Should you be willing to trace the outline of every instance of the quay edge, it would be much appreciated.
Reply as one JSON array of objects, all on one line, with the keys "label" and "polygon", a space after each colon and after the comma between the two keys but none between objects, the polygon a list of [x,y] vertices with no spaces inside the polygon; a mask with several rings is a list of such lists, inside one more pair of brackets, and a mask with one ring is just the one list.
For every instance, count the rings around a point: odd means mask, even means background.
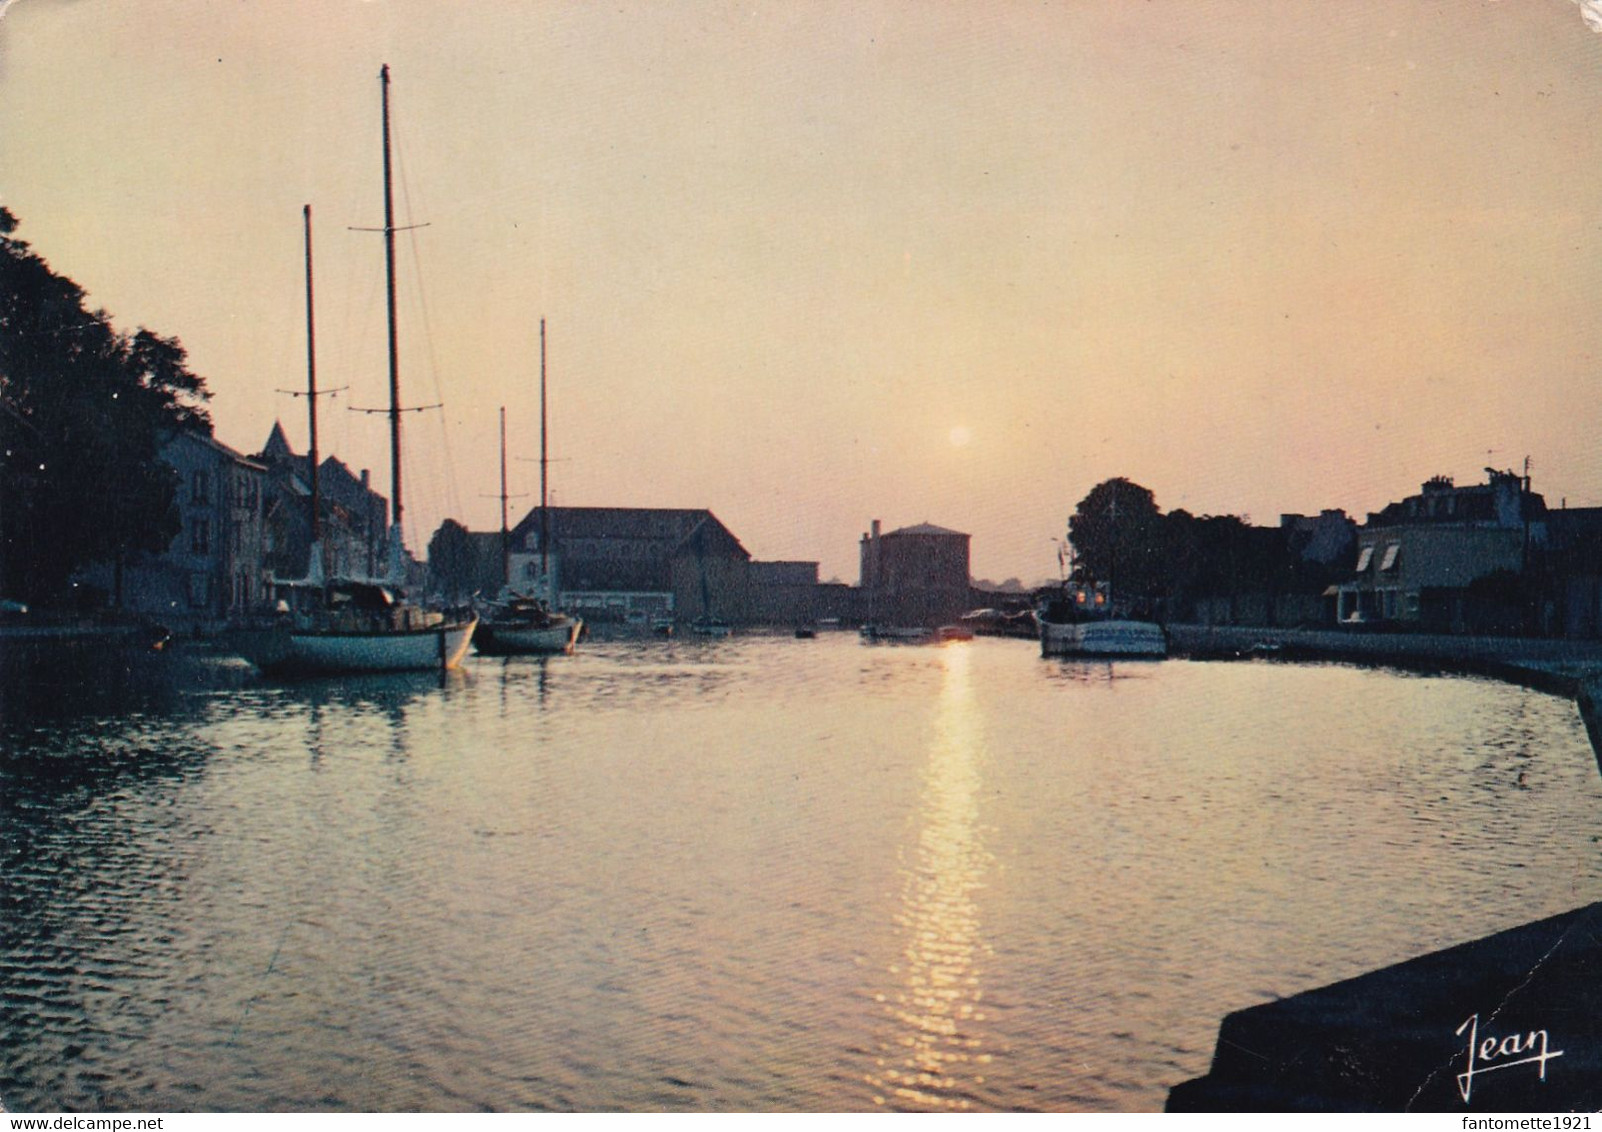
[{"label": "quay edge", "polygon": [[[1455,1112],[1466,1115],[1500,1112],[1596,1111],[1602,1102],[1602,906],[1593,904],[1300,994],[1234,1012],[1223,1019],[1209,1073],[1171,1088],[1165,1109],[1171,1112],[1321,1111],[1332,1112]],[[1469,1057],[1493,1038],[1489,1057]],[[1505,1043],[1516,1037],[1517,1053],[1501,1054]]]},{"label": "quay edge", "polygon": [[[1171,1088],[1166,1108],[1170,1112],[1323,1111],[1453,1111],[1466,1114],[1517,1111],[1595,1111],[1602,1102],[1602,902],[1282,999],[1232,1012],[1222,1020],[1209,1073]],[[1325,660],[1487,676],[1574,699],[1602,769],[1602,642],[1230,627],[1168,626],[1172,652],[1199,659],[1264,656],[1293,660]],[[1526,1044],[1540,1034],[1544,1049],[1561,1051],[1538,1065],[1514,1063],[1495,1073],[1496,1061],[1475,1062],[1466,1032]]]}]

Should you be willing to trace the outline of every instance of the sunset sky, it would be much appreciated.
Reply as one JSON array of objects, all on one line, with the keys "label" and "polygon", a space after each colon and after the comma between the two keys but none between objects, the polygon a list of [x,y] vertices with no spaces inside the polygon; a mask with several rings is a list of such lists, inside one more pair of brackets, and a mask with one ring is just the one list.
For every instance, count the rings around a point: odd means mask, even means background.
[{"label": "sunset sky", "polygon": [[218,439],[258,451],[276,418],[304,450],[306,381],[301,205],[314,206],[320,384],[350,387],[321,414],[322,446],[389,489],[385,420],[345,410],[386,404],[381,239],[349,228],[381,225],[379,66],[392,67],[398,222],[428,225],[400,235],[404,399],[445,409],[406,418],[408,544],[419,553],[442,518],[498,527],[497,409],[508,406],[515,518],[538,500],[538,319],[548,319],[553,490],[556,504],[711,508],[758,558],[820,560],[824,575],[856,581],[856,540],[875,517],[888,529],[927,521],[971,533],[974,575],[1035,581],[1056,573],[1054,546],[1074,505],[1098,480],[1122,474],[1154,490],[1159,506],[1276,522],[1280,512],[1342,507],[1361,517],[1439,473],[1474,483],[1487,465],[1531,468],[1550,504],[1602,506],[1602,43],[1571,0],[1178,0],[1079,2],[610,3],[410,0],[0,0],[0,202],[20,218],[19,235],[125,327],[179,337],[212,390]]}]

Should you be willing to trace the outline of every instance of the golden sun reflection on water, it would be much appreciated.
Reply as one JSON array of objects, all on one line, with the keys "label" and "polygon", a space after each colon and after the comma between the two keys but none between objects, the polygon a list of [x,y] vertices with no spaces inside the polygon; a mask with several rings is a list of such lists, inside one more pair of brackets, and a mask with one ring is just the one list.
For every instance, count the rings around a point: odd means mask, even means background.
[{"label": "golden sun reflection on water", "polygon": [[892,1034],[881,1046],[874,1073],[867,1077],[876,1105],[917,1110],[955,1110],[973,1107],[991,1055],[984,1050],[981,963],[988,953],[975,896],[992,861],[983,843],[979,806],[984,739],[969,672],[970,650],[961,646],[942,649],[944,673],[921,797],[915,841],[902,850],[903,895],[895,923],[904,940],[901,962],[889,968],[896,985],[887,993],[877,995],[892,1022]]}]

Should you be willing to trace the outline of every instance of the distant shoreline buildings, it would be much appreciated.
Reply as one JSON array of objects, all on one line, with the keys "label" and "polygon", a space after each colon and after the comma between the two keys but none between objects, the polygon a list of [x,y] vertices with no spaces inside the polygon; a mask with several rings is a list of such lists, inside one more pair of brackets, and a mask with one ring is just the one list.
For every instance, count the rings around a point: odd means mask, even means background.
[{"label": "distant shoreline buildings", "polygon": [[[1141,597],[1164,621],[1210,625],[1339,626],[1366,632],[1394,628],[1429,632],[1602,637],[1602,508],[1550,509],[1524,476],[1488,468],[1486,483],[1462,486],[1441,475],[1358,523],[1339,509],[1281,516],[1278,528],[1250,527],[1235,519],[1170,514],[1164,541],[1130,552],[1160,558],[1165,589]],[[817,561],[758,561],[714,512],[707,508],[534,507],[507,532],[471,532],[448,520],[431,543],[432,562],[406,561],[409,585],[459,603],[509,587],[531,592],[547,570],[557,605],[599,625],[642,626],[715,620],[738,626],[799,626],[820,623],[932,626],[948,623],[978,606],[1020,608],[1029,596],[975,589],[970,576],[970,535],[926,522],[886,531],[877,519],[860,538],[858,583],[820,582]],[[247,456],[196,430],[174,432],[160,452],[178,476],[179,532],[164,552],[95,565],[77,579],[84,607],[108,606],[159,621],[176,631],[202,633],[245,622],[272,609],[275,582],[306,577],[311,567],[310,466],[276,423],[259,453]],[[374,577],[382,572],[389,528],[387,500],[359,473],[330,455],[319,463],[323,565],[329,575]]]}]

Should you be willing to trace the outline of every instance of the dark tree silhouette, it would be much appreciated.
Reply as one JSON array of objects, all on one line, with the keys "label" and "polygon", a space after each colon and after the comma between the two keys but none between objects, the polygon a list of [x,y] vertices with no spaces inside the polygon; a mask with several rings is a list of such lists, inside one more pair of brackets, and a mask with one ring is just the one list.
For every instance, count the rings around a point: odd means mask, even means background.
[{"label": "dark tree silhouette", "polygon": [[0,593],[43,604],[61,599],[75,570],[94,561],[122,562],[131,553],[164,551],[179,529],[175,506],[176,474],[157,458],[162,442],[175,428],[211,432],[209,419],[199,403],[210,397],[201,379],[189,371],[181,344],[143,329],[131,334],[116,332],[106,312],[86,310],[84,292],[74,281],[55,274],[24,242],[15,238],[16,217],[0,206],[0,514]]},{"label": "dark tree silhouette", "polygon": [[431,538],[428,547],[428,564],[430,579],[430,588],[451,601],[460,601],[471,595],[477,587],[478,572],[475,554],[468,531],[459,523],[452,519],[445,519]]},{"label": "dark tree silhouette", "polygon": [[1150,490],[1119,476],[1096,485],[1079,503],[1069,522],[1069,537],[1075,551],[1075,576],[1077,580],[1110,582],[1122,599],[1158,597],[1166,587],[1167,552],[1162,517]]}]

